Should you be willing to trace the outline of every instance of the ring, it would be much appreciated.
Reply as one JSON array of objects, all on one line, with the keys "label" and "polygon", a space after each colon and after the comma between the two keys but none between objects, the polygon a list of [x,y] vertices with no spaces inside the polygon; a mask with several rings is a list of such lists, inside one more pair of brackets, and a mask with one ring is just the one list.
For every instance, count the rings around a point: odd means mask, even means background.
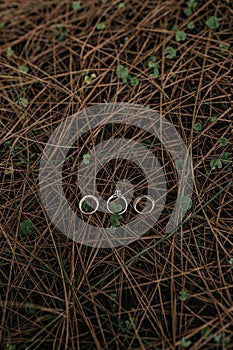
[{"label": "ring", "polygon": [[120,198],[123,199],[124,203],[125,201],[125,207],[120,213],[119,211],[119,215],[123,214],[127,209],[128,205],[128,203],[124,196],[123,196],[119,190],[116,190],[114,194],[110,197],[109,198],[107,201],[107,207],[108,211],[112,214],[113,214],[115,213],[111,211],[109,207],[110,201],[116,198]]},{"label": "ring", "polygon": [[[81,212],[85,214],[89,214],[89,215],[94,213],[98,208],[99,206],[99,202],[97,198],[95,196],[91,195],[87,195],[85,196],[80,200],[79,204],[79,208]],[[93,211],[89,212],[87,212],[83,211],[82,206],[83,202],[88,198],[91,198],[95,200],[93,201],[95,201],[97,205],[95,209]]]},{"label": "ring", "polygon": [[[155,205],[154,202],[153,198],[149,196],[144,195],[144,196],[137,197],[134,202],[133,205],[136,212],[142,214],[140,213],[144,214],[147,214],[153,211]],[[138,211],[137,209],[137,205],[140,200],[144,198],[149,199],[151,201],[152,205],[150,210],[145,212],[141,211]]]}]

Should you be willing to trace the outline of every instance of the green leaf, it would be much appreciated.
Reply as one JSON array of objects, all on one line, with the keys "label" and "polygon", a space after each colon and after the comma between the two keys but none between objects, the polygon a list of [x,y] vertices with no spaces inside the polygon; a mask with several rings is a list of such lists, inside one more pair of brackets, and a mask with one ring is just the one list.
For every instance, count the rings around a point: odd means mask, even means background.
[{"label": "green leaf", "polygon": [[33,304],[26,304],[25,307],[25,311],[28,315],[32,315],[33,314],[37,311]]},{"label": "green leaf", "polygon": [[89,74],[89,70],[83,70],[81,74],[84,76],[88,75]]},{"label": "green leaf", "polygon": [[194,124],[194,130],[197,132],[201,131],[202,127],[202,124],[199,122],[198,122]]},{"label": "green leaf", "polygon": [[169,46],[165,48],[165,55],[167,59],[174,59],[172,58],[176,57],[176,51],[173,47]]},{"label": "green leaf", "polygon": [[192,343],[190,340],[186,340],[186,338],[184,337],[182,337],[180,345],[184,348],[188,348]]},{"label": "green leaf", "polygon": [[21,72],[26,73],[28,73],[29,69],[28,66],[22,65],[19,67]]},{"label": "green leaf", "polygon": [[186,196],[181,196],[179,199],[179,206],[182,210],[187,211],[185,210],[190,210],[192,207],[192,199],[190,197]]},{"label": "green leaf", "polygon": [[76,1],[75,0],[72,4],[72,9],[75,11],[77,11],[81,9],[81,5],[80,2]]},{"label": "green leaf", "polygon": [[231,157],[229,152],[223,152],[220,156],[221,161],[225,164],[226,163],[228,163],[232,161],[232,157]]},{"label": "green leaf", "polygon": [[58,32],[59,33],[58,38],[59,41],[63,41],[65,40],[66,32],[62,26],[58,24],[57,26],[56,24],[56,28]]},{"label": "green leaf", "polygon": [[214,16],[210,16],[206,22],[207,26],[211,29],[215,29],[219,28],[220,24],[220,19],[218,17]]},{"label": "green leaf", "polygon": [[96,30],[101,30],[105,29],[105,23],[101,22],[99,23],[98,23],[96,27],[98,29]]},{"label": "green leaf", "polygon": [[87,75],[86,75],[84,79],[84,81],[88,84],[90,84],[92,80],[92,78]]},{"label": "green leaf", "polygon": [[131,87],[132,86],[137,86],[139,84],[139,80],[135,77],[132,77],[130,80]]},{"label": "green leaf", "polygon": [[1,31],[4,27],[4,23],[1,22],[0,25],[0,29]]},{"label": "green leaf", "polygon": [[129,73],[129,72],[128,68],[123,66],[124,65],[119,65],[117,68],[117,76],[122,79],[127,80]]},{"label": "green leaf", "polygon": [[121,215],[119,213],[115,213],[111,215],[110,220],[112,226],[115,227],[120,226]]},{"label": "green leaf", "polygon": [[190,0],[187,2],[187,6],[192,9],[195,9],[197,6],[197,2],[194,0]]},{"label": "green leaf", "polygon": [[219,343],[222,338],[223,335],[221,331],[219,334],[218,334],[214,337],[214,341],[215,343]]},{"label": "green leaf", "polygon": [[117,204],[113,202],[112,201],[109,205],[110,210],[114,213],[118,213],[122,211],[122,206],[119,204]]},{"label": "green leaf", "polygon": [[187,290],[183,290],[178,294],[180,294],[178,298],[182,301],[184,302],[185,301],[191,298],[191,296]]},{"label": "green leaf", "polygon": [[222,146],[226,146],[228,143],[228,139],[226,138],[220,138],[218,141],[221,147]]},{"label": "green leaf", "polygon": [[26,108],[29,103],[28,99],[21,97],[23,98],[19,98],[17,101],[18,105],[23,108]]},{"label": "green leaf", "polygon": [[195,28],[195,26],[193,22],[194,21],[190,21],[187,26],[187,28],[191,30]]},{"label": "green leaf", "polygon": [[154,78],[159,76],[160,74],[158,70],[156,69],[154,69],[154,72],[150,74],[149,73],[149,77]]},{"label": "green leaf", "polygon": [[31,233],[32,229],[34,226],[34,225],[31,221],[25,220],[24,222],[23,220],[20,224],[20,231],[25,234],[27,235]]},{"label": "green leaf", "polygon": [[175,38],[177,42],[185,41],[187,36],[185,32],[183,31],[177,31],[176,34]]},{"label": "green leaf", "polygon": [[192,14],[192,9],[188,7],[183,10],[185,15],[188,17],[189,16]]},{"label": "green leaf", "polygon": [[202,335],[204,339],[208,339],[212,334],[211,327],[207,326],[205,328],[201,330],[200,334]]},{"label": "green leaf", "polygon": [[217,121],[218,117],[217,116],[213,116],[208,118],[208,122],[209,122],[213,123]]},{"label": "green leaf", "polygon": [[176,32],[177,30],[178,32],[178,25],[173,25],[173,26],[171,30]]},{"label": "green leaf", "polygon": [[125,9],[126,6],[124,2],[120,2],[122,3],[119,3],[118,8],[121,9]]},{"label": "green leaf", "polygon": [[7,55],[8,57],[12,57],[14,54],[14,50],[10,47],[8,47],[7,50]]},{"label": "green leaf", "polygon": [[156,58],[153,54],[151,57],[150,55],[149,61],[154,62],[156,62]]},{"label": "green leaf", "polygon": [[116,227],[112,226],[111,227],[106,229],[108,231],[106,232],[112,234],[115,233],[116,229]]},{"label": "green leaf", "polygon": [[228,262],[233,268],[233,258],[230,258],[228,261]]},{"label": "green leaf", "polygon": [[222,167],[222,161],[219,159],[213,158],[212,160],[211,158],[210,164],[210,168],[213,170],[217,169],[215,168],[217,167],[219,169],[223,168]]},{"label": "green leaf", "polygon": [[91,158],[90,154],[84,154],[83,157],[83,163],[86,165],[90,163],[90,158]]},{"label": "green leaf", "polygon": [[221,52],[224,52],[228,50],[229,48],[229,44],[220,43],[219,46],[221,50]]},{"label": "green leaf", "polygon": [[91,207],[86,201],[84,201],[81,206],[82,210],[86,212],[90,211]]}]

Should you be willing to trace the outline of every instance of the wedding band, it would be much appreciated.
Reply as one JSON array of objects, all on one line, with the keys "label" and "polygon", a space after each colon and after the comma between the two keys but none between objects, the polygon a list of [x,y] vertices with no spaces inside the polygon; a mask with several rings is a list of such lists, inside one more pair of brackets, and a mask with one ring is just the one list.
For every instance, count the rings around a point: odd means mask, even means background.
[{"label": "wedding band", "polygon": [[109,198],[107,201],[107,207],[108,211],[112,214],[113,214],[115,213],[111,211],[109,207],[110,201],[116,198],[121,198],[125,203],[125,207],[122,211],[118,213],[120,215],[124,213],[127,209],[128,205],[128,203],[124,196],[123,196],[119,190],[116,190],[114,194],[110,197]]},{"label": "wedding band", "polygon": [[[91,195],[87,195],[85,196],[80,200],[79,204],[79,208],[82,213],[87,214],[89,215],[94,213],[98,208],[99,206],[99,202],[97,198],[95,196]],[[92,211],[91,212],[87,212],[83,211],[82,206],[83,202],[87,199],[89,198],[93,199],[96,203],[97,204],[96,208]]]},{"label": "wedding band", "polygon": [[[145,195],[146,196],[141,196],[136,198],[133,204],[134,208],[137,213],[143,214],[147,214],[151,212],[152,212],[152,209],[153,211],[155,205],[154,202],[153,198],[149,196]],[[149,199],[151,201],[152,205],[150,210],[145,212],[143,211],[138,211],[137,206],[138,202],[142,199],[144,198]]]}]

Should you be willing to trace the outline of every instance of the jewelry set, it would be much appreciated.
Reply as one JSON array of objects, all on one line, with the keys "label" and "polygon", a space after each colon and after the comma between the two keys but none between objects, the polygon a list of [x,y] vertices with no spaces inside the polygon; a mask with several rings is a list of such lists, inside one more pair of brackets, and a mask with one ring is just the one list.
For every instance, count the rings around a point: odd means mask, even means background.
[{"label": "jewelry set", "polygon": [[[137,213],[147,214],[153,211],[155,204],[153,198],[149,196],[145,195],[136,198],[133,204],[134,208]],[[99,201],[98,200],[95,196],[91,195],[87,195],[83,197],[79,203],[79,208],[82,213],[90,215],[91,214],[95,213],[98,209],[99,205]],[[109,212],[109,213],[114,214],[114,213],[110,208],[110,202],[118,198],[123,200],[125,204],[125,207],[118,214],[122,215],[121,214],[125,213],[128,207],[128,203],[126,199],[121,193],[119,190],[116,190],[114,194],[107,200],[107,208]],[[93,210],[89,212],[84,211],[82,207],[83,203],[89,199],[93,199],[94,200],[96,204],[96,208]],[[151,207],[149,210],[145,211],[144,210],[140,211],[138,210],[137,206],[139,202],[144,199],[148,199],[151,203]]]}]

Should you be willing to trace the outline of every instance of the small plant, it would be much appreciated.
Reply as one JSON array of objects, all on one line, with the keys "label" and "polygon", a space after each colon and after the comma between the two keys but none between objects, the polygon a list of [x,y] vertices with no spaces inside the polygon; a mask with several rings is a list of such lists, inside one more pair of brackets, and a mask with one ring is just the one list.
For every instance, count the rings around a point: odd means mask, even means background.
[{"label": "small plant", "polygon": [[84,70],[84,72],[83,70],[81,74],[84,76],[85,76],[89,74],[89,70]]},{"label": "small plant", "polygon": [[124,333],[128,331],[126,330],[133,330],[137,325],[137,321],[134,317],[132,321],[132,322],[129,320],[121,320],[119,326],[119,327],[123,334]]},{"label": "small plant", "polygon": [[56,28],[58,32],[58,37],[57,37],[59,41],[64,41],[66,36],[66,31],[62,27],[61,25],[57,25]]},{"label": "small plant", "polygon": [[213,123],[217,121],[218,117],[217,116],[213,116],[208,118],[208,122]]},{"label": "small plant", "polygon": [[115,226],[111,226],[111,227],[106,229],[108,233],[112,234],[115,233],[116,229],[116,227]]},{"label": "small plant", "polygon": [[193,129],[194,127],[194,131],[198,132],[202,130],[202,124],[200,122],[196,122],[198,123],[195,123]]},{"label": "small plant", "polygon": [[135,77],[132,77],[129,73],[129,72],[128,68],[123,66],[124,65],[119,65],[117,68],[117,75],[121,80],[122,78],[123,83],[127,83],[129,81],[132,87],[133,86],[137,86],[139,84],[139,80]]},{"label": "small plant", "polygon": [[7,57],[12,57],[14,54],[14,50],[10,47],[8,47],[7,50]]},{"label": "small plant", "polygon": [[34,225],[31,221],[25,220],[21,222],[20,225],[20,231],[25,234],[28,235],[31,233],[32,229],[34,226]]},{"label": "small plant", "polygon": [[220,156],[220,158],[223,164],[228,164],[228,165],[232,163],[232,157],[231,157],[229,152],[223,152]]},{"label": "small plant", "polygon": [[156,60],[155,56],[150,56],[150,58],[148,64],[149,68],[152,68],[153,69],[153,73],[152,73],[148,75],[152,78],[157,77],[160,75],[159,70],[159,64],[160,63],[156,62]]},{"label": "small plant", "polygon": [[124,65],[119,65],[117,68],[117,76],[122,79],[123,82],[126,83],[128,79],[129,75],[129,71],[128,68],[123,66]]},{"label": "small plant", "polygon": [[195,26],[193,22],[194,21],[190,21],[187,26],[187,28],[191,30],[195,28]]},{"label": "small plant", "polygon": [[222,167],[222,161],[219,159],[213,158],[212,160],[211,158],[210,165],[211,170],[216,170],[216,168],[221,169]]},{"label": "small plant", "polygon": [[122,3],[119,3],[118,8],[121,9],[125,9],[126,7],[125,3],[124,2],[120,2]]},{"label": "small plant", "polygon": [[84,201],[81,206],[82,210],[85,212],[86,212],[90,211],[91,207],[86,201]]},{"label": "small plant", "polygon": [[29,70],[28,66],[23,65],[22,64],[19,68],[21,72],[26,73],[30,72],[29,71]]},{"label": "small plant", "polygon": [[189,0],[187,3],[187,7],[184,10],[184,12],[187,17],[191,15],[193,11],[197,6],[197,2],[193,0]]},{"label": "small plant", "polygon": [[221,50],[221,52],[224,52],[228,50],[229,48],[229,44],[220,43],[219,46]]},{"label": "small plant", "polygon": [[230,258],[228,261],[229,265],[230,263],[231,268],[233,268],[233,258]]},{"label": "small plant", "polygon": [[135,77],[131,77],[130,80],[131,87],[132,86],[137,86],[139,84],[139,80]]},{"label": "small plant", "polygon": [[112,227],[116,227],[120,226],[120,221],[122,218],[120,214],[119,213],[115,213],[111,215],[110,219],[111,225]]},{"label": "small plant", "polygon": [[114,213],[118,213],[122,210],[122,206],[119,204],[117,204],[113,202],[112,201],[109,205],[110,210]]},{"label": "small plant", "polygon": [[191,296],[187,290],[183,290],[178,294],[181,294],[177,297],[183,302],[184,302],[189,299],[191,298]]},{"label": "small plant", "polygon": [[94,73],[93,73],[89,76],[90,75],[85,75],[84,81],[88,84],[89,84],[93,81],[92,80],[96,78],[96,74]]},{"label": "small plant", "polygon": [[25,307],[25,311],[28,315],[32,315],[33,314],[37,311],[33,304],[26,304]]},{"label": "small plant", "polygon": [[206,22],[207,26],[211,29],[218,29],[220,25],[220,19],[218,17],[214,16],[210,16]]},{"label": "small plant", "polygon": [[98,23],[96,27],[98,29],[96,30],[101,30],[105,29],[105,23],[101,22],[99,23]]},{"label": "small plant", "polygon": [[165,48],[165,55],[167,59],[174,59],[172,58],[176,57],[176,51],[173,47],[169,46]]},{"label": "small plant", "polygon": [[90,158],[91,158],[90,154],[84,154],[83,157],[83,163],[86,165],[90,163]]},{"label": "small plant", "polygon": [[192,208],[193,202],[192,204],[192,199],[190,197],[186,196],[181,196],[179,199],[179,208],[185,211],[189,210]]},{"label": "small plant", "polygon": [[27,99],[23,97],[22,97],[18,99],[17,102],[17,103],[20,107],[25,108],[27,107],[29,103],[28,99]]},{"label": "small plant", "polygon": [[218,141],[221,147],[222,145],[223,147],[227,145],[228,143],[228,139],[226,138],[220,138]]},{"label": "small plant", "polygon": [[180,345],[182,346],[180,347],[187,348],[192,344],[192,342],[184,337],[182,337]]},{"label": "small plant", "polygon": [[170,30],[177,32],[178,30],[178,25],[173,25],[172,29]]},{"label": "small plant", "polygon": [[188,7],[187,6],[184,10],[184,13],[187,17],[191,15],[192,13],[192,9]]},{"label": "small plant", "polygon": [[204,339],[208,339],[212,334],[212,331],[210,327],[209,326],[205,327],[204,329],[202,329],[200,333],[201,335]]},{"label": "small plant", "polygon": [[80,2],[76,1],[75,0],[72,4],[72,9],[75,11],[77,11],[81,9],[81,5]]},{"label": "small plant", "polygon": [[223,344],[228,345],[230,343],[231,337],[229,336],[227,337],[225,333],[226,332],[222,332],[218,333],[216,336],[215,334],[214,341],[215,343],[219,343],[221,342]]},{"label": "small plant", "polygon": [[185,41],[187,36],[185,32],[183,31],[179,31],[179,29],[176,33],[175,38],[177,42],[181,42]]}]

